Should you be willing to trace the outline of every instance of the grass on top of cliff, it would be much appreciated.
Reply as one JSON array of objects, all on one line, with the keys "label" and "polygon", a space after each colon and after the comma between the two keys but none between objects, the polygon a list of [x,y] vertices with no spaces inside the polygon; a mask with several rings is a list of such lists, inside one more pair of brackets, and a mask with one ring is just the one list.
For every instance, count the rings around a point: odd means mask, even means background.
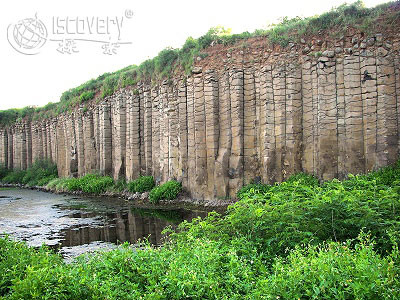
[{"label": "grass on top of cliff", "polygon": [[[0,111],[0,125],[6,125],[12,123],[16,120],[29,119],[37,120],[49,118],[71,111],[78,106],[82,106],[85,112],[88,108],[87,103],[94,99],[100,100],[113,94],[117,89],[135,85],[140,81],[150,81],[157,82],[164,78],[171,77],[176,72],[190,74],[194,61],[198,56],[203,58],[208,55],[206,50],[209,46],[217,44],[233,45],[239,41],[259,36],[265,36],[268,41],[273,44],[278,44],[284,47],[291,42],[299,41],[301,37],[312,35],[326,31],[330,34],[344,33],[348,27],[354,27],[367,34],[374,31],[378,28],[382,30],[395,26],[400,18],[400,6],[399,1],[385,3],[372,8],[366,8],[361,0],[354,3],[342,5],[318,16],[303,18],[298,17],[290,19],[285,17],[277,24],[272,24],[268,29],[256,30],[252,33],[246,32],[239,34],[231,34],[231,30],[220,27],[211,28],[206,34],[197,39],[189,37],[180,49],[167,48],[163,50],[154,58],[146,60],[138,66],[132,65],[112,73],[106,73],[79,86],[65,91],[57,103],[49,103],[43,107],[27,107],[20,109],[12,109]],[[138,90],[134,90],[134,94],[139,94]]]},{"label": "grass on top of cliff", "polygon": [[170,234],[162,247],[154,248],[145,243],[134,250],[127,245],[108,252],[84,256],[69,264],[45,248],[34,250],[21,243],[0,238],[0,298],[5,299],[223,299],[383,299],[400,299],[400,255],[398,245],[400,234],[400,162],[395,165],[367,175],[351,176],[344,181],[334,180],[323,183],[308,175],[298,174],[281,184],[244,187],[240,193],[240,200],[223,215],[213,212],[203,219],[199,218],[181,223],[177,231],[168,230]]}]

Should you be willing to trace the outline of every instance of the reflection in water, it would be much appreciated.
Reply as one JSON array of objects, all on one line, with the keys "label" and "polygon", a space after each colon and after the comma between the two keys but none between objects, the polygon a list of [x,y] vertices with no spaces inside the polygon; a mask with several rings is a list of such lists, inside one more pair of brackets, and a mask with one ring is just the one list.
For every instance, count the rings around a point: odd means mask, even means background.
[{"label": "reflection in water", "polygon": [[131,204],[121,199],[73,197],[66,195],[59,195],[23,189],[0,190],[0,234],[5,233],[18,240],[26,241],[31,246],[36,247],[45,244],[59,251],[65,258],[102,249],[111,249],[118,243],[127,241],[135,245],[138,240],[148,238],[153,245],[160,245],[163,239],[162,230],[169,225],[174,228],[185,219],[189,221],[198,216],[205,216],[207,212],[202,212],[183,210],[157,210],[133,208]]},{"label": "reflection in water", "polygon": [[[160,245],[164,236],[161,233],[165,227],[170,226],[175,229],[178,223],[184,220],[189,221],[198,216],[205,216],[206,212],[199,212],[182,210],[176,211],[149,210],[139,209],[133,209],[127,212],[108,213],[104,218],[104,225],[100,226],[76,226],[60,231],[64,236],[60,244],[61,247],[68,247],[88,244],[97,241],[116,243],[129,242],[133,244],[142,239],[147,238],[152,245]],[[96,216],[92,213],[79,213],[75,212],[70,216],[74,218],[92,218]]]}]

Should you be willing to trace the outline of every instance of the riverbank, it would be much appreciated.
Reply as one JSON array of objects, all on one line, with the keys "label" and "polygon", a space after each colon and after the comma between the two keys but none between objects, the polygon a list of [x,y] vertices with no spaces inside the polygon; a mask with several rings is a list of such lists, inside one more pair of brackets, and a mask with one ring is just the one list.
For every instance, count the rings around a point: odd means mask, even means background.
[{"label": "riverbank", "polygon": [[49,188],[46,186],[30,186],[22,184],[8,184],[0,182],[0,188],[17,188],[34,190],[51,193],[62,195],[68,195],[97,198],[103,198],[105,197],[121,199],[128,201],[136,206],[144,208],[163,209],[167,208],[174,209],[178,208],[189,209],[199,209],[223,211],[230,205],[234,204],[237,200],[214,199],[216,200],[198,200],[190,198],[184,191],[176,199],[170,200],[160,200],[159,203],[155,204],[149,201],[149,192],[139,193],[140,192],[132,193],[126,190],[121,192],[113,191],[108,191],[98,194],[85,193],[81,191],[59,191],[55,188]]}]

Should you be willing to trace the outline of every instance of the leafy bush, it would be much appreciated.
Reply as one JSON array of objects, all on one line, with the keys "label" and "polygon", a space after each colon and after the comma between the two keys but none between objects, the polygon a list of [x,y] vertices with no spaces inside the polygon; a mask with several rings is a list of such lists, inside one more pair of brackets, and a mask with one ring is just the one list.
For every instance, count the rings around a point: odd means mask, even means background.
[{"label": "leafy bush", "polygon": [[89,174],[78,179],[80,185],[80,189],[85,193],[95,194],[99,194],[103,193],[110,187],[114,184],[114,180],[110,177],[108,176],[104,176]]},{"label": "leafy bush", "polygon": [[4,177],[8,175],[10,171],[7,167],[2,164],[0,164],[0,183]]},{"label": "leafy bush", "polygon": [[182,190],[182,188],[181,183],[173,180],[171,180],[157,187],[156,187],[150,191],[149,198],[151,202],[156,204],[157,203],[161,200],[172,200],[176,199],[178,195]]},{"label": "leafy bush", "polygon": [[384,299],[397,299],[400,295],[398,276],[399,266],[397,254],[383,258],[373,250],[373,245],[366,240],[362,240],[352,248],[349,242],[343,244],[337,243],[329,243],[318,246],[309,246],[302,250],[298,248],[285,259],[277,259],[273,266],[271,274],[268,278],[259,281],[255,290],[255,299]]},{"label": "leafy bush", "polygon": [[51,181],[57,178],[57,177],[53,175],[49,175],[51,176],[45,177],[41,179],[37,182],[37,186],[45,186]]},{"label": "leafy bush", "polygon": [[350,176],[348,180],[340,181],[335,179],[320,185],[314,177],[302,174],[294,176],[285,182],[271,186],[265,191],[258,193],[252,188],[240,194],[241,200],[228,209],[228,214],[223,219],[210,220],[206,229],[198,234],[212,237],[216,235],[226,237],[230,242],[233,237],[243,239],[250,239],[255,247],[268,256],[284,255],[287,249],[293,249],[296,245],[309,243],[316,244],[326,240],[343,241],[356,238],[362,229],[371,233],[376,241],[378,252],[385,253],[391,250],[390,238],[387,232],[396,231],[400,228],[400,216],[396,213],[400,208],[400,164],[366,175]]},{"label": "leafy bush", "polygon": [[79,98],[80,100],[80,102],[85,102],[90,100],[94,98],[95,94],[95,92],[93,91],[86,91],[82,93]]},{"label": "leafy bush", "polygon": [[137,192],[142,193],[147,191],[151,191],[151,189],[155,186],[155,182],[153,176],[141,176],[141,177],[128,183],[128,190],[133,193]]},{"label": "leafy bush", "polygon": [[13,170],[5,176],[2,180],[2,182],[10,184],[15,184],[22,183],[24,176],[25,178],[26,172],[27,171],[21,170]]},{"label": "leafy bush", "polygon": [[50,177],[54,178],[58,176],[57,166],[49,160],[39,160],[35,162],[34,162],[32,166],[26,170],[25,176],[23,178],[21,183],[26,184],[29,186],[36,186],[42,179]]},{"label": "leafy bush", "polygon": [[237,197],[238,199],[242,199],[245,195],[249,197],[249,193],[254,194],[261,194],[267,192],[271,187],[270,185],[257,183],[258,184],[249,184],[242,187],[237,193]]}]

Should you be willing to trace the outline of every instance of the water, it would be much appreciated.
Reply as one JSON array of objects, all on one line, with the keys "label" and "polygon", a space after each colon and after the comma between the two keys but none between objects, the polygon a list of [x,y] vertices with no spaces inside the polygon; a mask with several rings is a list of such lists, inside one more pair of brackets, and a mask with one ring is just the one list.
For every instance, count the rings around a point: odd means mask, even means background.
[{"label": "water", "polygon": [[178,224],[184,220],[189,221],[198,216],[206,217],[207,211],[194,211],[182,209],[168,210],[138,208],[131,204],[119,199],[74,197],[69,195],[60,195],[25,189],[0,189],[0,233],[5,233],[18,240],[26,241],[30,246],[38,247],[43,244],[49,245],[68,259],[84,253],[102,249],[110,249],[123,242],[129,242],[136,245],[140,239],[147,238],[154,245],[160,245],[165,236],[161,233],[166,226],[176,228]]}]

